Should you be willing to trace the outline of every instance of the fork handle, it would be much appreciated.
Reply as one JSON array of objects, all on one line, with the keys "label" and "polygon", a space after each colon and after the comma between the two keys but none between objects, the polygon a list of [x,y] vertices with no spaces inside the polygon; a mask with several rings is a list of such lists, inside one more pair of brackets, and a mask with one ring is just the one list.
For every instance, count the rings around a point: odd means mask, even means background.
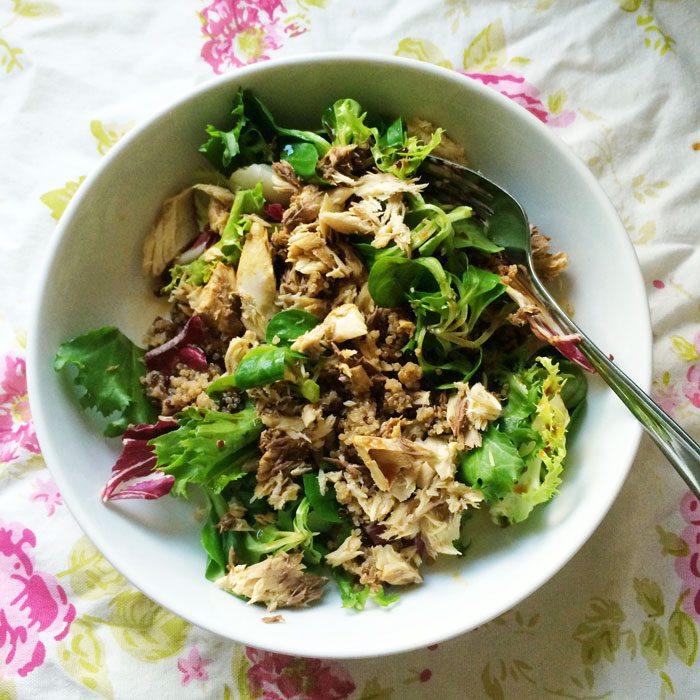
[{"label": "fork handle", "polygon": [[581,339],[578,348],[602,378],[638,420],[649,435],[686,483],[695,496],[700,500],[700,446],[630,378],[576,325],[541,284],[536,284],[537,290],[557,320],[566,331],[580,335]]}]

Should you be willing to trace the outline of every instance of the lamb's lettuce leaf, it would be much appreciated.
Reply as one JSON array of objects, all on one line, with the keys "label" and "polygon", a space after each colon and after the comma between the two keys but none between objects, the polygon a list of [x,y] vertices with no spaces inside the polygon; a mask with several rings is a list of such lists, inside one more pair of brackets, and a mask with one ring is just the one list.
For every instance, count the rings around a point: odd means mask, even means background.
[{"label": "lamb's lettuce leaf", "polygon": [[287,162],[291,165],[298,176],[305,179],[313,178],[316,174],[316,169],[318,161],[318,151],[312,143],[305,142],[287,144],[281,148],[281,152],[280,159]]},{"label": "lamb's lettuce leaf", "polygon": [[266,343],[284,346],[291,345],[297,338],[315,327],[319,324],[319,319],[309,312],[299,309],[289,309],[276,313],[269,321],[266,328]]},{"label": "lamb's lettuce leaf", "polygon": [[77,398],[83,408],[94,409],[108,421],[104,434],[111,437],[121,435],[130,424],[152,424],[157,416],[157,412],[146,396],[141,380],[146,373],[144,359],[145,351],[137,346],[115,327],[107,326],[90,331],[60,345],[54,361],[54,369],[70,379],[75,371],[73,382],[79,390]]},{"label": "lamb's lettuce leaf", "polygon": [[233,376],[235,388],[248,389],[269,384],[275,382],[293,378],[290,368],[293,363],[303,356],[290,350],[286,347],[265,344],[254,347],[245,354],[239,363]]}]

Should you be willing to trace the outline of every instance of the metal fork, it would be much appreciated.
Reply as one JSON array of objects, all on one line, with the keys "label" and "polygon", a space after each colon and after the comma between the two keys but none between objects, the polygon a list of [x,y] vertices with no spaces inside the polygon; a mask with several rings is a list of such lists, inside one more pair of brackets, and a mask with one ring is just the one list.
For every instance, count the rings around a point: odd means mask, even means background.
[{"label": "metal fork", "polygon": [[483,223],[487,234],[492,241],[504,248],[505,257],[520,268],[514,295],[523,294],[535,303],[542,312],[540,334],[534,326],[534,331],[543,338],[547,335],[566,354],[590,371],[596,371],[637,419],[696,496],[700,499],[700,446],[601,350],[590,339],[561,308],[540,280],[534,268],[531,247],[530,226],[524,209],[509,193],[477,172],[452,162],[429,155],[422,167],[421,174],[426,178],[439,201],[470,205],[478,219]]}]

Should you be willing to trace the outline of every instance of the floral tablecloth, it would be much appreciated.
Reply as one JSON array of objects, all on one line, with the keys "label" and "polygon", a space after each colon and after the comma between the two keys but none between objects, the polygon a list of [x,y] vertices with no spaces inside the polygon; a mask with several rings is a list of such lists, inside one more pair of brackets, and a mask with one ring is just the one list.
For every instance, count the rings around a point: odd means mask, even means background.
[{"label": "floral tablecloth", "polygon": [[24,343],[35,272],[64,207],[99,160],[130,127],[199,82],[251,62],[311,51],[352,50],[395,54],[452,68],[509,96],[552,128],[596,174],[619,212],[641,262],[655,330],[653,394],[658,402],[700,439],[700,91],[700,6],[696,0],[513,0],[506,2],[479,0],[204,0],[89,2],[78,0],[1,0],[0,5],[0,513],[0,698],[220,698],[398,700],[406,698],[700,698],[700,662],[697,657],[700,610],[700,507],[649,441],[644,440],[626,485],[601,527],[568,566],[520,606],[480,629],[455,640],[397,657],[336,663],[286,657],[236,645],[194,627],[152,603],[115,572],[74,523],[41,458],[26,394]]}]

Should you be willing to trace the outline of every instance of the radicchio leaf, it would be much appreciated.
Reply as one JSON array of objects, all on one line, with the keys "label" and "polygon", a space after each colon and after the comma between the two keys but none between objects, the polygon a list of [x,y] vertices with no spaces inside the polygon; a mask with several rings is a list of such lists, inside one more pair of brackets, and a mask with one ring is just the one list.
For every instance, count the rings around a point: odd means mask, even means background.
[{"label": "radicchio leaf", "polygon": [[123,451],[112,469],[112,474],[102,492],[102,500],[140,499],[151,500],[161,497],[169,493],[174,482],[174,477],[155,469],[157,461],[153,446],[148,444],[149,440],[176,429],[179,424],[173,420],[163,420],[151,425],[147,424],[133,425],[122,435]]},{"label": "radicchio leaf", "polygon": [[190,318],[180,332],[175,336],[161,345],[147,352],[144,359],[148,370],[156,370],[169,375],[178,363],[183,363],[194,369],[201,370],[206,369],[208,365],[206,357],[200,346],[204,340],[204,324],[201,317],[195,315]]},{"label": "radicchio leaf", "polygon": [[196,259],[220,237],[207,226],[202,231],[187,249],[186,249],[174,260],[174,264],[183,265],[190,263]]}]

